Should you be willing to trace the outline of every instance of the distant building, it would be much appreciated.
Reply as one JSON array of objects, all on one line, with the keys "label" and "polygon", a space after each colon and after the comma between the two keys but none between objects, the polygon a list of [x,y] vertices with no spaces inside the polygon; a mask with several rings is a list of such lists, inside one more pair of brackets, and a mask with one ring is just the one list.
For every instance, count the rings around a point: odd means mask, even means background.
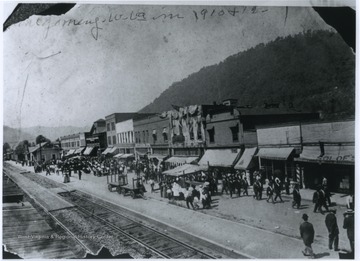
[{"label": "distant building", "polygon": [[87,145],[87,140],[90,136],[90,132],[83,132],[81,133],[73,134],[65,136],[60,137],[60,143],[65,155],[80,154],[84,151]]},{"label": "distant building", "polygon": [[86,138],[86,146],[87,146],[84,152],[83,151],[83,155],[88,156],[95,156],[102,152],[107,146],[106,121],[104,119],[98,119],[98,120],[94,122],[92,126],[88,136]]},{"label": "distant building", "polygon": [[62,149],[57,145],[55,145],[49,142],[44,142],[32,147],[29,147],[29,158],[28,158],[30,161],[34,161],[38,163],[51,161],[52,160],[56,160],[61,159],[62,155]]},{"label": "distant building", "polygon": [[135,113],[114,113],[105,117],[106,124],[106,128],[107,142],[108,147],[112,147],[117,144],[116,129],[116,123],[131,119],[137,114]]},{"label": "distant building", "polygon": [[163,160],[163,159],[169,155],[169,120],[166,118],[162,118],[158,115],[153,114],[151,115],[140,115],[133,119],[134,133],[135,149],[137,158],[142,158],[146,156],[148,159],[155,158],[158,166]]}]

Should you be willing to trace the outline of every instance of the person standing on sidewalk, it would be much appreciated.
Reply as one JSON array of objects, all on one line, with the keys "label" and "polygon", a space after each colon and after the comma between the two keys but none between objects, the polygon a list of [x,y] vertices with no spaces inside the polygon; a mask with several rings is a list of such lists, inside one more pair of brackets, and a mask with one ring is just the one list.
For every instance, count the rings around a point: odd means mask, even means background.
[{"label": "person standing on sidewalk", "polygon": [[314,253],[311,245],[313,244],[315,232],[313,225],[309,222],[308,221],[308,216],[307,214],[303,214],[302,218],[304,221],[300,226],[300,232],[301,238],[302,238],[305,245],[305,250],[301,252],[306,256],[314,257]]},{"label": "person standing on sidewalk", "polygon": [[327,215],[326,214],[325,223],[329,233],[329,249],[331,250],[333,245],[334,245],[334,249],[335,251],[339,251],[339,230],[337,222],[336,214],[336,210],[334,209],[332,209]]},{"label": "person standing on sidewalk", "polygon": [[79,180],[81,180],[82,172],[79,168],[78,173]]},{"label": "person standing on sidewalk", "polygon": [[343,228],[346,229],[347,229],[347,235],[349,240],[352,253],[354,253],[354,212],[351,210],[347,210],[344,214],[344,219]]}]

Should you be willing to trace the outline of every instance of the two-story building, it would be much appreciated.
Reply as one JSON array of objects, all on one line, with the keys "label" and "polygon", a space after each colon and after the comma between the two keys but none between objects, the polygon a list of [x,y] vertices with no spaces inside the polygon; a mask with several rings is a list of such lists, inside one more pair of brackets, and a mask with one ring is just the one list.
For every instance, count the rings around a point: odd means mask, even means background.
[{"label": "two-story building", "polygon": [[65,136],[60,137],[60,142],[62,150],[63,148],[64,155],[69,156],[75,154],[81,154],[85,149],[87,145],[87,144],[86,140],[90,137],[90,133],[88,132],[83,132],[81,133],[73,134]]},{"label": "two-story building", "polygon": [[90,135],[86,138],[86,143],[87,147],[83,153],[83,155],[88,156],[95,156],[97,155],[106,149],[107,145],[106,123],[107,122],[103,119],[98,119],[98,120],[94,122],[92,126],[90,131]]},{"label": "two-story building", "polygon": [[321,184],[324,177],[327,179],[327,184],[330,191],[348,193],[354,193],[355,183],[355,120],[346,120],[348,121],[326,122],[301,124],[302,150],[300,157],[295,159],[297,166],[297,174],[300,178],[300,180],[304,187],[314,189]]}]

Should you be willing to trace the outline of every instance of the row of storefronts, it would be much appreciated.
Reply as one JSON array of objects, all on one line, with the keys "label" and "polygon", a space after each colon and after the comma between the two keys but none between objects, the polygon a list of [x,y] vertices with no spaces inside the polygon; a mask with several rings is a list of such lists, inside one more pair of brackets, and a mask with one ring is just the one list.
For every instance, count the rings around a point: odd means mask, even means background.
[{"label": "row of storefronts", "polygon": [[[167,169],[183,166],[185,172],[192,170],[217,169],[224,172],[239,171],[246,171],[251,180],[254,171],[260,171],[265,179],[275,175],[283,179],[287,177],[292,180],[300,183],[301,188],[314,188],[321,183],[323,176],[328,179],[329,187],[331,191],[348,192],[353,191],[354,177],[354,152],[355,130],[354,121],[330,122],[320,122],[318,113],[306,113],[284,108],[263,108],[239,107],[234,100],[228,100],[221,104],[188,106],[174,109],[160,114],[118,113],[107,116],[105,120],[96,121],[89,132],[77,136],[85,138],[86,144],[77,148],[73,147],[67,150],[63,147],[65,154],[76,153],[81,149],[80,155],[111,157],[130,160],[141,160],[145,157],[155,163],[155,168],[165,164]],[[68,142],[66,137],[61,137],[61,144]]]}]

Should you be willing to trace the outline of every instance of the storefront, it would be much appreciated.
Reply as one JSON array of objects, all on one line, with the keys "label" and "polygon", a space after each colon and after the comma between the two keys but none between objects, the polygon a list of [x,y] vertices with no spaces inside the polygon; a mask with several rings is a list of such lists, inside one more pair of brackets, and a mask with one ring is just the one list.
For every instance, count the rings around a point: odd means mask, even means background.
[{"label": "storefront", "polygon": [[355,146],[351,145],[324,145],[322,146],[304,146],[303,150],[299,158],[295,159],[298,164],[298,168],[303,177],[302,181],[305,188],[309,188],[313,189],[322,184],[322,180],[325,176],[327,180],[327,184],[330,191],[342,193],[354,193],[355,159]]},{"label": "storefront", "polygon": [[242,155],[241,156],[238,162],[235,164],[234,169],[240,171],[245,171],[246,173],[246,177],[250,185],[251,184],[253,183],[252,174],[254,170],[258,168],[258,165],[256,160],[254,156],[256,154],[257,148],[255,147],[253,148],[246,148]]},{"label": "storefront", "polygon": [[269,148],[260,148],[256,155],[258,158],[259,163],[259,167],[264,173],[266,179],[273,178],[271,177],[278,176],[282,180],[287,177],[294,179],[295,177],[295,168],[293,160],[295,153],[295,149],[292,147],[286,147],[280,148],[273,147]]}]

